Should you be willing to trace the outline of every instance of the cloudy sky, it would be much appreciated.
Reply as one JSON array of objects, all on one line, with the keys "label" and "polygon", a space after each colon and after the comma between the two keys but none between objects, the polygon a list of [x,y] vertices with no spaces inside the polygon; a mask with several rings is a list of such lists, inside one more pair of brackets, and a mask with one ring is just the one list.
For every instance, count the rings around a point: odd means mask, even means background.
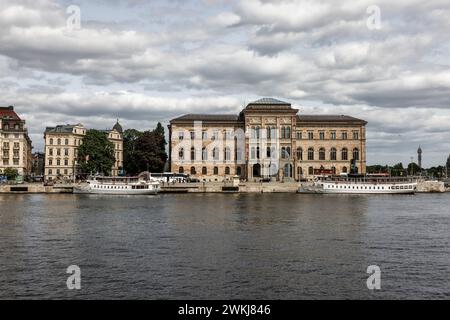
[{"label": "cloudy sky", "polygon": [[[287,101],[309,114],[346,114],[368,120],[368,164],[409,162],[420,144],[424,150],[424,166],[443,164],[450,151],[450,1],[446,0],[357,0],[323,1],[313,0],[91,0],[0,0],[0,106],[14,105],[19,114],[27,121],[35,149],[43,150],[43,128],[57,124],[82,122],[87,126],[102,129],[112,126],[118,117],[125,128],[147,129],[184,113],[237,113],[244,104],[261,97],[273,97]],[[81,29],[73,28],[73,15],[66,10],[72,5],[79,6],[81,14]],[[377,5],[381,14],[380,25],[374,18],[371,5]]]}]

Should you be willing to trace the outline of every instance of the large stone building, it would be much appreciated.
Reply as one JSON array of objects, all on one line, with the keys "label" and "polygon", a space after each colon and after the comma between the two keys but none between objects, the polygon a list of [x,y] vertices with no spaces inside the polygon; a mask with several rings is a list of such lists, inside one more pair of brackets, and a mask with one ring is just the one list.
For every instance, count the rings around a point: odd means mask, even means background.
[{"label": "large stone building", "polygon": [[[81,145],[86,134],[87,130],[82,124],[74,125],[59,125],[55,127],[47,127],[44,134],[45,144],[45,181],[56,180],[62,180],[71,181],[75,180],[78,173],[78,149]],[[108,136],[108,140],[114,144],[115,163],[111,170],[111,175],[116,176],[120,173],[123,167],[123,131],[121,125],[117,122],[113,129],[104,131]]]},{"label": "large stone building", "polygon": [[366,173],[366,134],[365,129],[366,121],[343,115],[298,115],[298,109],[292,108],[291,104],[270,98],[264,98],[249,104],[237,115],[189,114],[171,120],[169,127],[169,159],[172,172],[185,173],[205,181],[218,181],[236,175],[245,180],[253,181],[265,178],[281,181],[309,178],[315,175],[324,173],[337,174],[354,172]]},{"label": "large stone building", "polygon": [[2,174],[6,168],[12,168],[17,170],[19,175],[19,179],[23,179],[31,174],[32,160],[31,156],[32,152],[32,143],[29,137],[27,128],[24,120],[21,119],[14,110],[13,106],[9,107],[0,107],[0,152],[1,156],[0,167],[0,174]]}]

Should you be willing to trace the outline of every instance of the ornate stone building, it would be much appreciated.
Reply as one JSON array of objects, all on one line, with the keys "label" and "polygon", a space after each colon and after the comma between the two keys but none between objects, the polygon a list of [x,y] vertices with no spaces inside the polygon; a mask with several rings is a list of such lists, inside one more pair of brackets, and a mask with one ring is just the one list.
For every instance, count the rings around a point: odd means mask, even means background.
[{"label": "ornate stone building", "polygon": [[[59,180],[73,181],[78,172],[77,168],[78,148],[82,143],[87,130],[81,123],[74,125],[59,125],[55,127],[47,127],[44,134],[45,144],[45,181]],[[123,168],[123,133],[122,128],[118,121],[112,130],[103,130],[108,136],[108,140],[114,144],[115,163],[111,171],[111,175],[117,176]]]},{"label": "ornate stone building", "polygon": [[24,120],[21,119],[14,110],[13,106],[8,107],[0,107],[0,152],[1,156],[0,165],[0,176],[6,168],[12,168],[17,170],[19,175],[19,179],[22,179],[30,175],[32,167],[32,143],[29,137],[27,128]]},{"label": "ornate stone building", "polygon": [[235,175],[247,180],[253,181],[269,177],[273,180],[297,180],[311,177],[318,174],[327,173],[337,174],[354,172],[366,173],[366,150],[365,129],[366,121],[343,115],[298,115],[298,109],[292,108],[291,104],[270,98],[264,98],[249,104],[237,115],[221,115],[189,114],[171,120],[169,127],[169,159],[172,172],[185,173],[205,181],[219,181]]}]

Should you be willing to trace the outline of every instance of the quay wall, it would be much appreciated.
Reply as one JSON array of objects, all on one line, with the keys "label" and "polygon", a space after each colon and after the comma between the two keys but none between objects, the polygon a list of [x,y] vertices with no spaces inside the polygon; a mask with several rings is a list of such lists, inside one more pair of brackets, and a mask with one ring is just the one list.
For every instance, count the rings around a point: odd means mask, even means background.
[{"label": "quay wall", "polygon": [[58,193],[73,193],[73,187],[70,185],[66,185],[44,186],[43,184],[35,183],[33,184],[27,184],[5,185],[0,185],[0,194],[36,194],[51,193],[49,194]]},{"label": "quay wall", "polygon": [[422,193],[441,193],[446,192],[446,190],[444,182],[432,181],[419,181],[417,187],[417,192]]}]

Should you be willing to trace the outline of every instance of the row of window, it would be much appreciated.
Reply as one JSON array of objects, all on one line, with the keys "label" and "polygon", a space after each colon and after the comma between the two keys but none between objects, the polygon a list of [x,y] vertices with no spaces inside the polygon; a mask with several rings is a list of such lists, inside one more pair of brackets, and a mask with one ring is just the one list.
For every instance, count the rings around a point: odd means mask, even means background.
[{"label": "row of window", "polygon": [[[3,149],[9,149],[10,147],[10,143],[8,142],[3,142]],[[18,142],[14,142],[13,147],[15,149],[19,149],[20,147],[20,143]]]},{"label": "row of window", "polygon": [[[276,127],[268,127],[264,129],[265,135],[262,133],[263,131],[259,126],[255,126],[250,128],[250,137],[253,139],[258,139],[262,138],[271,139],[278,137],[278,132]],[[338,136],[336,131],[330,131],[328,136],[325,131],[319,131],[318,139],[321,140],[329,139],[333,140],[337,140]],[[306,136],[303,136],[303,132],[297,130],[296,135],[296,139],[301,140],[305,139],[312,140],[316,139],[315,133],[312,131],[308,131]],[[291,139],[291,126],[283,126],[280,129],[280,139]],[[348,140],[349,136],[347,131],[341,131],[339,138],[342,140]],[[234,135],[232,131],[225,131],[225,138],[228,140],[234,139]],[[360,138],[359,131],[352,131],[352,136],[353,140],[359,140]],[[211,140],[215,140],[219,139],[219,131],[214,131]],[[197,134],[193,131],[189,131],[190,139],[195,140]],[[184,132],[181,130],[178,134],[178,140],[184,140]],[[205,130],[202,133],[202,140],[208,140],[208,134]]]},{"label": "row of window", "polygon": [[[75,139],[75,145],[78,146],[82,144],[82,140],[80,139]],[[63,145],[62,143],[63,141],[61,138],[59,138],[56,140],[56,145]],[[54,145],[55,144],[55,140],[52,138],[49,139],[49,144],[52,145]],[[64,146],[65,145],[69,145],[69,139],[65,138],[67,139],[64,139]]]},{"label": "row of window", "polygon": [[12,126],[10,126],[10,125],[6,123],[6,124],[3,125],[3,130],[8,130],[12,129],[17,130],[22,130],[22,128],[19,124],[15,124]]},{"label": "row of window", "polygon": [[[9,166],[10,164],[10,163],[9,159],[4,158],[3,161],[3,165],[5,166]],[[19,159],[13,159],[13,160],[12,164],[16,166],[19,165]]]},{"label": "row of window", "polygon": [[[210,174],[207,167],[202,167],[201,169],[201,173],[202,175],[206,175]],[[231,173],[231,168],[226,166],[223,172],[224,175],[230,175]],[[189,170],[189,171],[191,175],[195,175],[197,174],[197,170],[195,167],[191,167]],[[235,174],[240,176],[242,172],[242,168],[238,166],[235,170]],[[213,167],[212,174],[215,175],[219,175],[219,168],[217,167]],[[179,167],[179,173],[184,175],[185,171],[184,167]]]},{"label": "row of window", "polygon": [[[250,147],[250,159],[261,159],[261,152],[260,147]],[[281,159],[291,159],[291,147],[281,147]],[[276,148],[273,146],[266,148],[266,158],[271,158],[276,157]],[[333,161],[337,161],[338,152],[336,148],[330,148],[328,160]],[[343,148],[340,152],[340,160],[345,161],[349,161],[349,151],[347,148]],[[307,151],[307,160],[314,161],[316,156],[314,148],[310,147]],[[223,158],[226,162],[232,160],[230,147],[226,147],[224,150],[224,154]],[[318,160],[324,161],[327,160],[325,148],[320,148],[318,152]],[[215,147],[212,151],[212,160],[219,160],[220,154],[219,148]],[[356,160],[360,160],[360,152],[358,148],[354,148],[352,152],[352,159]],[[197,160],[197,154],[196,150],[193,146],[190,151],[190,160],[193,161]],[[296,151],[296,159],[303,161],[303,149],[299,147]],[[201,157],[202,161],[208,160],[208,150],[203,147]],[[242,151],[238,147],[234,159],[239,161],[242,160]],[[180,148],[178,154],[179,160],[185,160],[185,153],[184,148]]]},{"label": "row of window", "polygon": [[[362,190],[385,190],[385,186],[356,186],[340,185],[336,185],[330,184],[332,185],[327,185],[328,188],[333,189],[343,189]],[[400,185],[402,186],[388,186],[387,189],[390,190],[412,190],[414,189],[413,185],[404,185],[406,186]]]},{"label": "row of window", "polygon": [[[65,175],[72,174],[70,173],[72,172],[67,169],[63,169],[61,172],[61,169],[57,169],[55,170],[56,174],[57,175],[61,175],[63,173]],[[48,175],[53,175],[53,169],[48,169]]]}]

